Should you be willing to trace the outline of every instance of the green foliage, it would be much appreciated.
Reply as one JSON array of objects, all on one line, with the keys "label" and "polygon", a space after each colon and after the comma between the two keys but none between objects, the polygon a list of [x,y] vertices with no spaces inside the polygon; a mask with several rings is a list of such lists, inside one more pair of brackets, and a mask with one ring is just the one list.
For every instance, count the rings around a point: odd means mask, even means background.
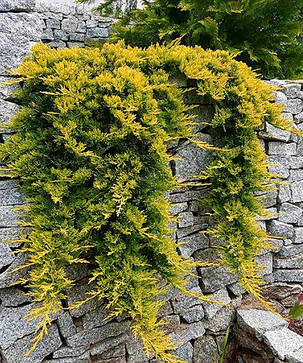
[{"label": "green foliage", "polygon": [[91,290],[86,301],[93,298],[105,299],[114,316],[128,315],[133,319],[132,331],[141,337],[147,354],[153,352],[157,358],[166,362],[181,362],[171,352],[176,344],[161,329],[163,322],[157,319],[158,311],[164,301],[158,298],[167,290],[162,286],[174,286],[186,294],[210,303],[210,298],[187,291],[185,275],[190,273],[196,264],[177,254],[175,242],[169,237],[171,231],[167,226],[173,219],[169,212],[169,204],[162,195],[182,185],[173,175],[166,164],[174,158],[167,153],[167,142],[177,138],[186,138],[203,148],[216,149],[212,146],[195,140],[192,130],[193,122],[183,101],[183,91],[169,81],[169,77],[181,72],[195,84],[202,101],[212,103],[216,106],[212,128],[222,148],[214,152],[214,158],[208,170],[200,177],[210,179],[211,186],[208,200],[219,225],[212,233],[225,241],[222,246],[223,257],[221,262],[233,272],[239,274],[241,284],[268,307],[261,294],[262,279],[255,261],[256,255],[269,246],[269,236],[256,224],[255,215],[265,213],[254,192],[264,189],[273,176],[267,170],[266,156],[259,144],[255,130],[266,121],[281,128],[290,129],[290,122],[280,117],[281,107],[272,102],[272,88],[257,79],[254,73],[243,63],[237,61],[226,51],[207,51],[199,47],[192,48],[178,45],[167,47],[157,45],[144,49],[127,47],[121,42],[117,44],[106,44],[101,48],[52,50],[45,45],[36,45],[18,69],[16,82],[22,81],[23,87],[17,95],[23,107],[9,126],[17,131],[6,143],[0,146],[0,158],[7,163],[13,177],[20,177],[20,186],[30,202],[25,209],[24,224],[31,227],[30,236],[20,239],[26,246],[20,250],[28,255],[29,274],[21,282],[30,288],[30,294],[39,304],[30,314],[33,319],[40,318],[33,349],[47,332],[52,315],[61,309],[61,302],[74,284],[66,272],[69,265],[87,263],[91,271]]},{"label": "green foliage", "polygon": [[226,330],[224,338],[222,342],[217,338],[216,337],[217,353],[218,355],[216,361],[218,363],[224,363],[226,352],[226,350],[229,338],[230,332],[231,327],[229,325],[228,328]]},{"label": "green foliage", "polygon": [[295,303],[290,310],[289,315],[292,319],[297,319],[303,316],[303,305],[296,301]]},{"label": "green foliage", "polygon": [[[158,42],[163,44],[180,37],[183,45],[200,45],[205,49],[225,49],[237,54],[237,59],[243,61],[267,78],[279,77],[292,79],[302,77],[303,71],[303,42],[302,38],[303,28],[303,0],[163,0],[145,1],[145,8],[141,10],[134,10],[125,15],[114,27],[115,32],[111,40],[124,39],[127,45],[147,47]],[[117,0],[107,0],[99,9],[104,15],[112,11],[112,5]]]}]

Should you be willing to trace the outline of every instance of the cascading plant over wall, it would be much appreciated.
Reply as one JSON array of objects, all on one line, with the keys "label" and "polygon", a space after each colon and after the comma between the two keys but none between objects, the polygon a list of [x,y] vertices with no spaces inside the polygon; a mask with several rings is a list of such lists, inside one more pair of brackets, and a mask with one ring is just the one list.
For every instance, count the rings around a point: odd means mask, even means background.
[{"label": "cascading plant over wall", "polygon": [[[198,265],[178,254],[168,225],[173,219],[169,212],[169,204],[163,194],[185,185],[173,176],[167,165],[173,158],[167,151],[167,144],[173,139],[186,138],[201,147],[214,151],[213,162],[201,177],[209,180],[210,190],[207,199],[217,221],[217,229],[209,232],[223,240],[221,263],[240,276],[240,284],[271,309],[270,304],[264,301],[261,294],[262,277],[254,258],[265,248],[271,248],[270,237],[257,224],[254,214],[267,215],[261,204],[254,195],[255,191],[265,190],[276,176],[267,171],[266,156],[258,142],[256,131],[265,121],[283,129],[291,130],[291,122],[281,118],[281,107],[272,102],[272,88],[264,83],[243,63],[236,61],[227,51],[211,51],[172,44],[167,47],[156,45],[145,49],[126,47],[122,41],[99,48],[53,50],[41,43],[33,47],[32,52],[17,70],[15,82],[22,82],[22,89],[16,94],[23,107],[8,127],[17,131],[0,147],[0,157],[7,164],[11,177],[19,177],[21,190],[26,194],[28,203],[24,209],[22,224],[32,231],[19,240],[25,245],[16,252],[27,253],[27,277],[18,282],[27,286],[37,305],[30,313],[30,319],[39,319],[32,350],[47,332],[52,316],[62,309],[62,302],[75,282],[68,276],[67,269],[72,264],[88,264],[91,272],[91,290],[85,301],[95,298],[105,300],[112,316],[126,315],[132,318],[131,330],[142,339],[146,353],[166,362],[182,362],[172,353],[176,343],[166,336],[157,317],[164,300],[159,298],[172,285],[186,294],[210,303],[211,298],[186,290],[186,277]],[[170,81],[170,77],[181,73],[196,84],[196,93],[215,106],[215,114],[211,126],[219,148],[196,140],[193,130],[194,123],[183,100],[183,91]]]}]

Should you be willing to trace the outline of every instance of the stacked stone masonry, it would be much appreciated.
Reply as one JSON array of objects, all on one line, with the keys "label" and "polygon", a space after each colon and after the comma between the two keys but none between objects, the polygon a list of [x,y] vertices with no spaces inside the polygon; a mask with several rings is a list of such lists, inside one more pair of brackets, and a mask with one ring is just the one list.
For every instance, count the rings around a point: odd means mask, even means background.
[{"label": "stacked stone masonry", "polygon": [[[133,338],[129,330],[130,320],[126,319],[103,321],[108,312],[102,302],[92,301],[76,310],[64,311],[55,316],[49,334],[29,358],[23,356],[30,346],[36,324],[24,318],[34,304],[19,285],[11,287],[26,271],[11,274],[12,270],[24,262],[25,255],[12,254],[19,244],[0,244],[0,363],[36,363],[47,362],[70,363],[90,362],[111,363],[131,363],[158,362],[152,357],[145,357],[139,340]],[[184,343],[177,350],[179,357],[190,363],[208,363],[216,361],[216,339],[223,339],[226,329],[238,319],[228,350],[232,362],[238,362],[235,353],[240,346],[251,353],[259,354],[258,362],[299,362],[303,362],[303,338],[289,331],[283,321],[278,325],[283,327],[283,339],[295,339],[297,344],[291,353],[295,358],[276,349],[274,329],[269,328],[260,335],[256,334],[253,346],[240,338],[252,332],[240,309],[236,315],[237,308],[249,307],[252,303],[237,282],[237,277],[228,273],[223,267],[198,269],[200,279],[190,278],[190,289],[206,294],[212,293],[214,298],[230,304],[226,307],[205,304],[171,290],[167,295],[168,302],[161,311],[161,315],[168,323],[166,330],[171,337]],[[302,290],[303,278],[303,140],[269,125],[265,125],[259,133],[261,142],[272,165],[271,170],[279,174],[281,180],[287,182],[275,190],[259,196],[271,212],[281,214],[266,220],[259,218],[261,227],[283,239],[274,239],[277,249],[259,256],[259,262],[265,265],[265,278],[268,283],[264,290],[268,297],[276,302],[280,309],[289,308]],[[78,46],[84,46],[84,42],[94,40],[103,41],[109,36],[113,19],[101,17],[91,12],[91,6],[76,5],[70,0],[0,0],[0,83],[10,78],[6,71],[15,69],[34,43],[42,41],[55,48]],[[218,258],[217,246],[220,242],[204,233],[212,223],[207,209],[202,203],[207,191],[199,186],[177,191],[167,196],[172,204],[171,213],[179,218],[173,226],[173,235],[177,242],[188,242],[178,248],[180,253],[195,260],[214,261]],[[18,212],[11,209],[26,202],[17,187],[16,181],[2,178],[0,182],[0,241],[18,239],[19,231],[17,224]],[[183,159],[170,165],[174,174],[185,180],[192,180],[192,176],[205,169],[212,155],[182,139],[169,146],[170,152]],[[285,105],[284,117],[294,120],[297,128],[303,130],[303,92],[299,83],[289,83],[273,80],[272,84],[281,88],[275,95],[277,102]],[[12,94],[16,86],[0,87],[0,141],[5,142],[12,132],[2,127],[19,109]],[[87,292],[88,271],[82,267],[70,269],[69,275],[77,281],[76,286],[69,294],[66,304],[70,306]],[[202,104],[195,94],[186,92],[186,103],[196,104],[197,121],[211,121],[213,111],[211,106]],[[210,129],[199,124],[196,129],[198,138],[211,143]],[[255,347],[259,342],[267,353],[265,359]],[[179,78],[178,83],[180,87],[187,87],[186,81]],[[128,6],[134,6],[134,2],[129,1]]]}]

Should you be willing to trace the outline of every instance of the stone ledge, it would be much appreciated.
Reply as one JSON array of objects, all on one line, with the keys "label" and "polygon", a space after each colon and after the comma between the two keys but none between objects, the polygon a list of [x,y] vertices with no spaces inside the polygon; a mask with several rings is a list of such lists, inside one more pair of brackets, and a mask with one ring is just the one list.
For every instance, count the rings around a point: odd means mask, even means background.
[{"label": "stone ledge", "polygon": [[[237,310],[237,324],[240,329],[236,329],[237,339],[241,347],[241,340],[243,346],[243,341],[239,335],[240,334],[244,333],[246,337],[252,343],[246,342],[247,343],[244,348],[248,347],[257,354],[260,354],[260,346],[264,345],[264,350],[268,350],[271,354],[270,361],[280,359],[285,362],[292,363],[303,363],[303,337],[289,329],[287,321],[268,311],[253,309],[247,310]],[[255,343],[259,341],[260,345]]]}]

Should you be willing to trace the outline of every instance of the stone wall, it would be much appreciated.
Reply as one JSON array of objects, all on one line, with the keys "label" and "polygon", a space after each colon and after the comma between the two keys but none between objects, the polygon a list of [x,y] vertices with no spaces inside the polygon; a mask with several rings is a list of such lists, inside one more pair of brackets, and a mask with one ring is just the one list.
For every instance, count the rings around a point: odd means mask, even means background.
[{"label": "stone wall", "polygon": [[[93,301],[76,310],[65,311],[55,316],[49,334],[30,357],[26,358],[22,355],[27,351],[36,325],[23,318],[34,305],[21,286],[9,286],[25,272],[11,273],[14,268],[24,262],[24,255],[11,254],[18,245],[0,244],[0,355],[3,363],[36,363],[45,362],[76,363],[83,362],[130,363],[157,362],[151,358],[147,359],[142,351],[141,344],[132,337],[129,330],[130,321],[126,319],[103,321],[107,313],[102,302]],[[267,220],[260,219],[260,225],[275,235],[284,237],[274,241],[278,248],[259,257],[259,262],[265,265],[265,279],[269,282],[265,289],[267,297],[275,301],[281,312],[287,310],[302,289],[303,271],[303,141],[287,132],[278,130],[266,124],[260,132],[260,139],[271,162],[275,163],[271,170],[278,172],[282,180],[292,182],[259,197],[264,200],[265,206],[273,212],[285,213]],[[32,44],[38,41],[47,43],[54,47],[79,46],[90,40],[105,40],[111,32],[112,19],[100,17],[90,12],[92,6],[75,5],[71,0],[0,0],[0,82],[9,79],[5,69],[14,69],[28,52]],[[256,303],[246,296],[237,282],[237,277],[230,274],[222,267],[199,269],[200,279],[190,278],[190,289],[207,294],[212,293],[216,299],[231,304],[227,307],[204,304],[194,299],[185,297],[174,291],[168,294],[168,302],[162,310],[161,315],[168,323],[166,330],[173,338],[184,343],[178,350],[179,356],[187,362],[202,363],[214,362],[216,351],[216,339],[222,339],[228,326],[235,321],[237,307],[255,307]],[[168,197],[172,204],[171,213],[179,217],[178,222],[173,225],[175,241],[188,243],[179,247],[179,252],[194,260],[215,261],[218,255],[216,247],[219,241],[203,233],[213,223],[202,201],[208,190],[198,186],[172,192]],[[2,178],[0,182],[0,240],[15,239],[20,232],[16,224],[19,213],[11,209],[26,202],[16,186],[16,181]],[[170,145],[170,151],[184,160],[171,163],[172,172],[179,177],[187,180],[204,169],[212,155],[181,139]],[[273,84],[283,88],[276,95],[276,102],[286,104],[285,116],[295,120],[297,127],[303,129],[303,93],[300,85],[273,80]],[[4,124],[20,109],[11,94],[15,87],[0,87],[0,127]],[[69,294],[67,301],[63,302],[64,306],[71,305],[87,292],[88,271],[84,267],[69,270],[70,276],[77,280],[77,286]],[[197,104],[198,121],[211,121],[213,111],[211,105],[203,105],[193,92],[186,92],[186,103]],[[211,141],[210,129],[198,124],[196,131],[200,140]],[[229,348],[230,362],[235,362],[236,339],[232,339]],[[10,135],[10,130],[0,129],[0,141],[4,142]],[[178,79],[179,87],[187,87],[185,80]],[[274,351],[267,361],[272,363],[276,357]],[[134,1],[127,4],[133,7]]]}]

